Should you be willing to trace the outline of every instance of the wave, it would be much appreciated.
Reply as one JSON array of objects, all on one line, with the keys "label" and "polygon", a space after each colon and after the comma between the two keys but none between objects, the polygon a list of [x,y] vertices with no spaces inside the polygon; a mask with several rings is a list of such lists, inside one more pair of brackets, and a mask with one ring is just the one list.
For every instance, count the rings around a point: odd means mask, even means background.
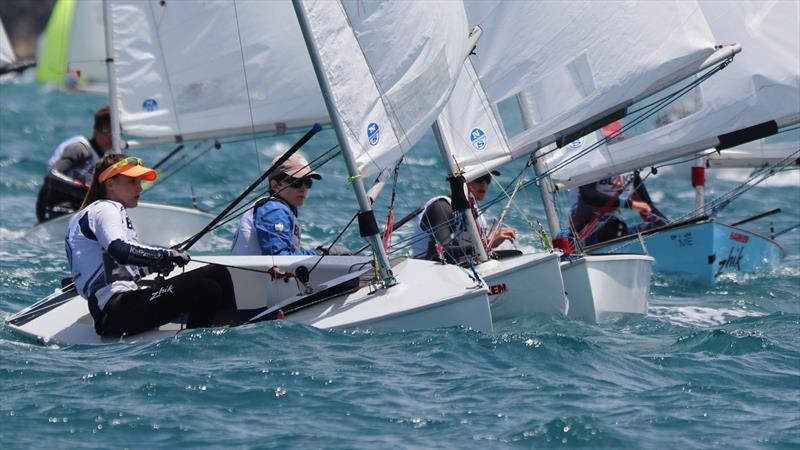
[{"label": "wave", "polygon": [[658,317],[673,323],[684,325],[704,327],[719,326],[730,322],[731,320],[748,317],[760,317],[767,316],[767,313],[750,310],[734,309],[720,309],[707,307],[695,306],[665,307],[656,307],[650,306],[649,311],[650,315]]}]

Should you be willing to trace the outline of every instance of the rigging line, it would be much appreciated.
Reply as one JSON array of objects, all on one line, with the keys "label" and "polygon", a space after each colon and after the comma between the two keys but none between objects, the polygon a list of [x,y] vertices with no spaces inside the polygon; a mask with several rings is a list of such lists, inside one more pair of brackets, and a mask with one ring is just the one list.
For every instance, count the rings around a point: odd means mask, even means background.
[{"label": "rigging line", "polygon": [[[616,133],[614,133],[599,140],[585,149],[580,151],[575,154],[570,156],[538,175],[527,183],[526,187],[532,183],[537,182],[545,177],[550,175],[583,157],[590,152],[595,150],[608,143],[608,141],[620,135],[634,126],[639,124],[679,98],[680,97],[676,97],[664,103],[659,107],[647,112],[635,118],[623,127]],[[689,91],[685,91],[682,95]]]},{"label": "rigging line", "polygon": [[[643,115],[635,118],[630,123],[626,124],[617,132],[605,137],[588,148],[570,157],[576,159],[588,152],[595,149],[598,144],[604,144],[608,141],[626,132],[643,121],[695,88],[715,74],[725,68],[734,58],[730,57],[705,73],[685,86],[672,93],[666,95],[648,105],[642,107],[636,110],[627,112],[625,116],[631,116],[632,114],[647,110]],[[538,153],[537,158],[541,158],[559,150],[561,148],[557,147],[553,149],[539,154]],[[551,173],[563,167],[559,167],[555,169],[550,169]]]},{"label": "rigging line", "polygon": [[323,259],[325,256],[329,256],[330,249],[331,249],[351,225],[358,216],[360,212],[356,212],[344,228],[340,232],[333,241],[328,247],[322,254],[312,267],[308,271],[309,275],[311,274]]},{"label": "rigging line", "polygon": [[690,157],[681,160],[671,161],[664,163],[660,165],[653,166],[650,172],[652,175],[652,169],[656,169],[657,170],[662,168],[676,165],[689,162],[712,155],[717,152],[714,148],[703,153],[696,154]]},{"label": "rigging line", "polygon": [[245,58],[238,15],[237,1],[233,0],[233,8],[236,25],[237,39],[238,39],[242,66],[242,72],[244,79],[250,122],[252,139],[254,150],[256,154],[257,170],[260,174],[261,172],[260,156],[257,145],[252,101],[249,88],[249,81],[247,75],[246,63]]},{"label": "rigging line", "polygon": [[164,75],[167,81],[166,84],[168,94],[171,102],[172,108],[171,112],[176,125],[177,131],[176,136],[181,136],[183,133],[180,119],[177,113],[177,107],[178,103],[174,92],[167,58],[162,58],[166,54],[162,45],[161,32],[161,21],[166,15],[167,11],[165,2],[161,4],[162,11],[161,18],[156,21],[155,3],[150,3],[150,10],[153,23],[156,24],[155,30],[156,36],[156,40],[161,57],[164,70]]},{"label": "rigging line", "polygon": [[[771,176],[779,172],[784,168],[794,163],[794,159],[800,152],[800,148],[779,162],[772,165],[765,166],[752,173],[747,179],[732,189],[724,193],[708,202],[701,208],[697,208],[675,219],[674,221],[684,220],[701,215],[708,209],[714,209],[721,205],[726,206],[734,199]],[[749,184],[755,180],[755,184]]]},{"label": "rigging line", "polygon": [[[244,204],[235,208],[216,225],[208,231],[210,232],[214,231],[226,225],[246,212],[250,208],[252,208],[254,200],[250,200]],[[339,145],[335,145],[321,155],[314,159],[302,168],[308,167],[314,170],[319,168],[337,156],[339,152],[334,153],[326,158],[326,159],[316,166],[312,165],[317,161],[323,158],[327,154],[336,149]],[[268,187],[253,195],[248,196],[252,199],[253,197],[260,198],[269,192],[269,187]],[[282,192],[287,186],[278,191],[275,194]],[[271,193],[267,198],[267,201],[273,197]]]},{"label": "rigging line", "polygon": [[206,140],[196,143],[192,148],[190,153],[183,152],[177,159],[170,162],[163,168],[161,169],[160,173],[166,173],[170,172],[188,157],[202,145],[200,144],[206,144]]},{"label": "rigging line", "polygon": [[777,164],[765,166],[763,168],[755,170],[747,180],[729,193],[727,196],[720,199],[716,199],[710,202],[711,206],[712,216],[716,215],[731,202],[752,188],[779,172],[785,167],[794,163],[795,156],[800,152],[800,148],[791,155]]},{"label": "rigging line", "polygon": [[166,181],[174,175],[178,173],[198,159],[206,155],[207,153],[215,148],[215,144],[211,144],[208,148],[184,164],[176,169],[172,171],[162,178],[158,184],[159,185]]}]

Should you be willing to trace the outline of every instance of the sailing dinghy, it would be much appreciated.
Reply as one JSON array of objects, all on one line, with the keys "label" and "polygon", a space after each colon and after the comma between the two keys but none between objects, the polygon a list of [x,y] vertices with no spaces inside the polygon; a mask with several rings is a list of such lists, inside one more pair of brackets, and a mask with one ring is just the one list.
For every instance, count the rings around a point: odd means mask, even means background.
[{"label": "sailing dinghy", "polygon": [[[409,260],[389,261],[381,245],[372,210],[361,179],[393,166],[435,120],[452,90],[462,63],[474,45],[461,3],[399,4],[386,1],[359,6],[334,2],[296,1],[292,3],[253,2],[240,5],[226,0],[199,4],[125,1],[106,2],[106,19],[125,24],[136,23],[137,36],[145,25],[159,27],[165,42],[143,44],[160,49],[195,49],[201,56],[208,48],[186,45],[169,34],[174,24],[186,23],[185,18],[205,14],[220,27],[202,27],[209,30],[237,30],[249,37],[270,29],[259,18],[271,17],[280,24],[281,42],[299,39],[305,50],[294,58],[312,67],[320,90],[343,152],[359,206],[359,228],[375,253],[374,257],[323,256],[198,256],[184,269],[194,270],[206,263],[225,266],[233,278],[236,310],[221,312],[220,325],[236,325],[283,318],[322,328],[366,328],[383,331],[460,326],[484,332],[493,331],[486,285],[460,268],[428,261]],[[86,301],[67,289],[56,293],[6,320],[9,330],[45,342],[69,344],[109,342],[94,334]],[[144,334],[122,338],[127,341],[156,339],[178,333],[183,327],[179,321]],[[256,76],[240,64],[236,67],[241,78]],[[433,77],[426,90],[417,89],[420,78]],[[182,269],[177,269],[161,282],[164,289]],[[121,32],[132,44],[137,38],[131,29]],[[185,39],[196,39],[198,34],[180,34]],[[229,53],[242,56],[239,47]],[[141,49],[128,51],[142,55]],[[151,95],[144,88],[140,95]],[[203,98],[186,99],[202,102]]]},{"label": "sailing dinghy", "polygon": [[[467,208],[458,213],[470,234],[475,261],[469,263],[489,285],[492,316],[495,321],[518,319],[534,314],[566,315],[568,308],[559,263],[559,253],[553,251],[524,253],[520,251],[507,251],[491,252],[491,259],[485,247],[490,230],[479,231],[475,218],[465,199],[460,202]],[[469,59],[464,66],[448,103],[434,125],[434,132],[444,162],[447,168],[454,208],[459,203],[455,200],[466,188],[465,183],[488,173],[479,166],[465,172],[462,163],[474,163],[473,154],[467,148],[484,155],[508,153],[508,146],[498,120],[488,102]],[[428,239],[425,235],[415,239]]]},{"label": "sailing dinghy", "polygon": [[[792,130],[800,123],[800,41],[796,38],[800,25],[800,5],[795,2],[752,3],[746,2],[700,2],[699,4],[715,36],[720,40],[740,42],[745,49],[732,64],[669,107],[659,116],[652,118],[645,132],[637,133],[631,128],[627,139],[604,144],[586,156],[585,165],[593,169],[580,171],[575,164],[553,174],[561,188],[573,188],[592,180],[703,152],[700,164],[692,168],[692,183],[696,192],[696,209],[670,225],[643,233],[645,250],[638,237],[633,236],[603,243],[585,250],[594,254],[620,251],[647,252],[657,260],[654,270],[708,286],[724,276],[771,271],[787,254],[774,237],[743,228],[742,224],[765,216],[761,215],[733,224],[724,224],[713,219],[716,213],[728,205],[736,196],[724,196],[708,204],[704,200],[705,166],[759,165],[762,169],[748,180],[751,186],[784,168],[795,167],[800,156],[800,140]],[[554,154],[550,164],[565,156]],[[651,104],[658,95],[642,102]]]},{"label": "sailing dinghy", "polygon": [[[509,151],[493,153],[464,144],[453,147],[466,150],[458,159],[460,167],[468,174],[472,171],[485,173],[516,158],[531,157],[537,163],[548,145],[564,146],[577,138],[614,120],[636,101],[726,59],[739,49],[734,46],[717,46],[696,2],[628,2],[611,9],[600,3],[521,4],[498,1],[467,1],[468,18],[484,29],[485,34],[475,56],[471,58],[477,74],[476,81],[485,92],[491,106],[515,99],[525,125],[525,131],[514,134],[505,129],[509,142]],[[647,307],[647,295],[653,258],[640,255],[619,255],[614,258],[581,257],[580,262],[568,261],[560,263],[569,303],[568,315],[594,322],[621,314],[644,314]],[[551,234],[555,236],[561,230],[549,186],[549,169],[535,163]],[[521,41],[516,34],[522,28],[528,32],[527,38]],[[586,23],[602,23],[603,27],[588,27]],[[458,135],[456,142],[464,141],[463,135]]]}]

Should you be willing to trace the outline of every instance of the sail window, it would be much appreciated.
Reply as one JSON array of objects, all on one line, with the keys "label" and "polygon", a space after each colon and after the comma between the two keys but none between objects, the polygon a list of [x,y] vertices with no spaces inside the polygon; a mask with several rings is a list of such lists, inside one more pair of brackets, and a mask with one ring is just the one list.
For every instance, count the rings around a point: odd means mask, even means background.
[{"label": "sail window", "polygon": [[[700,89],[695,88],[687,92],[652,115],[648,115],[647,111],[651,111],[653,106],[670,96],[683,89],[696,80],[693,78],[689,78],[668,88],[662,90],[628,107],[628,115],[621,120],[621,124],[626,130],[617,138],[609,140],[606,144],[611,145],[627,138],[637,136],[678,121],[690,116],[700,110],[703,105],[702,94]],[[612,130],[606,128],[619,126],[616,122],[603,129],[606,135],[611,134]],[[629,127],[632,122],[636,123]]]}]

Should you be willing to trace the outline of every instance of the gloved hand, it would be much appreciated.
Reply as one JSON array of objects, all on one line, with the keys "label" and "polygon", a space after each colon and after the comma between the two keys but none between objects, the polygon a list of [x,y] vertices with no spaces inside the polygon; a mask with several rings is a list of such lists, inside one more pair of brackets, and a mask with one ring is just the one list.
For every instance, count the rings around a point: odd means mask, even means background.
[{"label": "gloved hand", "polygon": [[169,262],[180,267],[184,266],[190,262],[191,258],[188,253],[181,251],[170,249],[168,258]]}]

